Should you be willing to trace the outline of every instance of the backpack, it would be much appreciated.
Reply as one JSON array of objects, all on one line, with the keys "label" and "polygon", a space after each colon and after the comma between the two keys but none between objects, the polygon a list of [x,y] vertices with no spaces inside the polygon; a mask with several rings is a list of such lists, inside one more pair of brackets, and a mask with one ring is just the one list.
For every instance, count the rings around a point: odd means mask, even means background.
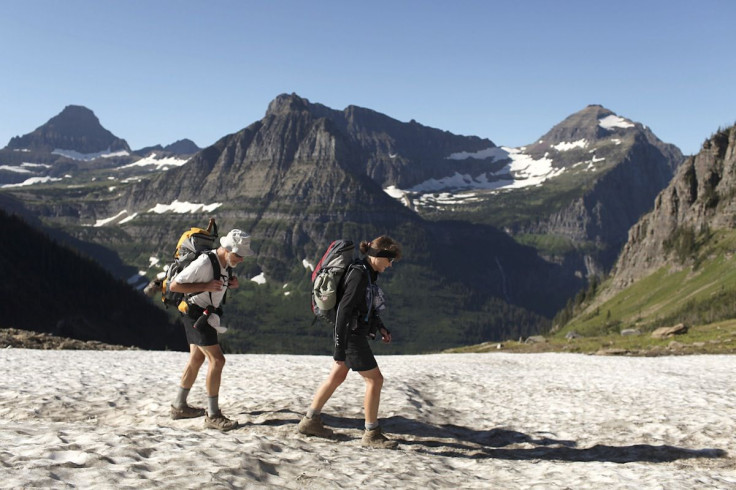
[{"label": "backpack", "polygon": [[180,303],[184,300],[185,294],[171,291],[170,285],[181,271],[203,253],[207,253],[216,277],[219,273],[220,267],[216,254],[212,253],[218,236],[216,223],[214,218],[210,218],[207,229],[192,227],[181,235],[178,241],[173,254],[173,260],[165,269],[165,275],[161,278],[154,279],[144,290],[149,296],[153,296],[159,291],[161,295],[161,301],[167,306],[179,307]]},{"label": "backpack", "polygon": [[355,245],[351,240],[339,239],[331,243],[316,266],[311,277],[312,288],[311,297],[312,310],[316,317],[324,318],[334,323],[336,316],[336,306],[338,302],[338,288],[344,277],[345,273],[353,262]]}]

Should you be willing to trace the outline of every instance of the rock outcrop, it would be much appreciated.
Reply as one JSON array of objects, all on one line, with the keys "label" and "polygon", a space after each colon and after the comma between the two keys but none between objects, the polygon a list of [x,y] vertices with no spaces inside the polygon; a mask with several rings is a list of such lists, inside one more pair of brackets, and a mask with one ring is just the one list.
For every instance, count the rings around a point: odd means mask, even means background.
[{"label": "rock outcrop", "polygon": [[700,152],[686,160],[668,186],[655,198],[653,210],[636,223],[629,232],[627,241],[613,272],[613,284],[618,289],[622,289],[666,264],[680,264],[687,261],[688,248],[697,236],[709,230],[732,229],[736,227],[736,147],[736,126],[720,131],[705,142]]}]

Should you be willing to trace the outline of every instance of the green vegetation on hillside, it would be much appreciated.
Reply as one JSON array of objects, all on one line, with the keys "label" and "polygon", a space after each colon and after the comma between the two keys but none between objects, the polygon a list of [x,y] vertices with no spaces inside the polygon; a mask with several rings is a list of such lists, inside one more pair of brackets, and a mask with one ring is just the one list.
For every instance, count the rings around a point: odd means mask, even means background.
[{"label": "green vegetation on hillside", "polygon": [[608,335],[581,337],[568,339],[561,336],[547,337],[544,342],[520,342],[516,341],[490,342],[471,346],[449,349],[445,352],[470,353],[503,352],[518,353],[562,352],[586,354],[647,356],[705,354],[736,354],[736,319],[690,327],[687,333],[663,339],[656,339],[647,334],[623,336],[617,333]]},{"label": "green vegetation on hillside", "polygon": [[[647,333],[659,327],[683,323],[687,325],[709,324],[736,317],[736,259],[733,255],[736,245],[736,230],[723,230],[712,232],[705,230],[698,235],[686,232],[673,235],[671,252],[686,263],[680,266],[665,266],[603,302],[596,301],[597,295],[609,286],[606,282],[594,289],[577,296],[575,316],[559,330],[558,337],[572,331],[585,336],[614,334],[628,328],[636,328]],[[558,326],[570,317],[568,304],[568,313],[561,312],[555,320]]]}]

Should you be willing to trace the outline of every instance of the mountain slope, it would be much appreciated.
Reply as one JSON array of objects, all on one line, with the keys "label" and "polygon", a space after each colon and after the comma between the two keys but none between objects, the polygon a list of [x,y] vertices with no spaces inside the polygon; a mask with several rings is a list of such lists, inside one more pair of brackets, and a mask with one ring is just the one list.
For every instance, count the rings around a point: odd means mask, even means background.
[{"label": "mountain slope", "polygon": [[[244,278],[260,277],[265,286],[244,280],[242,288],[229,296],[227,312],[229,347],[234,350],[308,353],[329,350],[329,330],[320,325],[307,327],[311,321],[308,296],[309,263],[314,264],[330,241],[341,236],[357,241],[388,233],[404,245],[406,258],[382,280],[392,302],[389,320],[400,329],[393,352],[418,352],[494,338],[527,336],[545,326],[571,293],[582,286],[580,279],[541,259],[534,249],[517,244],[506,234],[488,225],[457,222],[427,222],[391,197],[367,173],[374,151],[338,122],[316,111],[315,106],[295,96],[279,97],[269,107],[264,118],[200,151],[184,165],[136,182],[113,186],[86,186],[84,191],[54,187],[53,193],[22,190],[22,199],[35,213],[81,239],[90,240],[115,250],[129,262],[143,269],[155,258],[161,266],[167,262],[179,233],[191,226],[203,226],[210,215],[216,215],[222,233],[235,226],[252,232],[258,257],[245,262],[240,273]],[[459,137],[407,122],[410,131],[419,131],[425,137],[437,136],[441,141],[426,144],[441,147],[452,143],[454,151],[471,142],[488,145],[479,139]]]},{"label": "mountain slope", "polygon": [[733,260],[733,251],[736,245],[736,127],[720,131],[706,141],[700,153],[686,160],[670,183],[656,198],[653,211],[642,217],[630,231],[628,240],[613,270],[611,278],[576,306],[575,311],[569,306],[567,316],[576,314],[563,331],[575,330],[584,333],[615,332],[633,325],[645,331],[660,326],[684,322],[689,325],[709,323],[736,316],[736,265]]},{"label": "mountain slope", "polygon": [[148,299],[111,275],[97,264],[54,242],[46,235],[29,226],[17,217],[0,210],[0,225],[9,238],[4,245],[5,251],[0,259],[4,279],[0,284],[0,292],[6,300],[0,306],[1,327],[46,332],[82,340],[96,340],[108,343],[154,349],[186,350],[186,342],[181,328],[171,324],[165,313],[150,303]]},{"label": "mountain slope", "polygon": [[[404,191],[392,190],[393,194],[408,200],[421,215],[431,219],[458,219],[489,224],[504,228],[520,242],[534,246],[552,260],[567,263],[582,275],[601,275],[610,269],[626,239],[627,231],[643,213],[650,209],[653,198],[666,185],[683,157],[675,146],[663,143],[646,127],[623,118],[600,106],[592,105],[567,118],[553,128],[535,143],[519,149],[502,148],[482,153],[504,163],[497,171],[477,175],[457,173],[444,179],[429,181]],[[454,157],[469,159],[477,157],[471,153]]]}]

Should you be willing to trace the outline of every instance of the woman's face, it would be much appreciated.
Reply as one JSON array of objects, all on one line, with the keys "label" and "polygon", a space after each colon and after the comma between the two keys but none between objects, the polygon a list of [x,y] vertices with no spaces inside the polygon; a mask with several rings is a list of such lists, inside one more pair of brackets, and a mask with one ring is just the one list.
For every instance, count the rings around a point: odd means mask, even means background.
[{"label": "woman's face", "polygon": [[393,260],[385,257],[370,257],[371,266],[376,272],[381,273],[385,271],[388,268],[392,266]]}]

